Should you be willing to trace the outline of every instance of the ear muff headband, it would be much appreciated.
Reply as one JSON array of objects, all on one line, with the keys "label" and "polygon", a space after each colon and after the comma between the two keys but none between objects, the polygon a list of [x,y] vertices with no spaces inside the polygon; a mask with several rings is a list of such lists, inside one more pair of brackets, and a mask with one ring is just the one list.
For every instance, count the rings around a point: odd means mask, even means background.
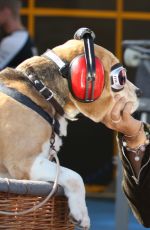
[{"label": "ear muff headband", "polygon": [[[93,39],[91,35],[91,34],[88,33],[84,35],[84,46],[85,56],[87,72],[86,83],[86,84],[85,101],[90,100],[94,101],[93,100],[97,99],[97,96],[95,99],[94,94],[95,78],[96,70],[94,50],[94,46]],[[91,95],[89,95],[89,83],[91,86]]]}]

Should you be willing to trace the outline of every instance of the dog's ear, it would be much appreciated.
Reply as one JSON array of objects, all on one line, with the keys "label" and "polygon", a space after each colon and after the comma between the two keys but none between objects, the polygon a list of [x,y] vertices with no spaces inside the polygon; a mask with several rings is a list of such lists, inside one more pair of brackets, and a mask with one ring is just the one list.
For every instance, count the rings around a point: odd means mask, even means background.
[{"label": "dog's ear", "polygon": [[78,115],[80,112],[72,101],[69,101],[64,107],[65,112],[65,116],[70,120],[76,120],[76,117],[75,119],[76,115]]}]

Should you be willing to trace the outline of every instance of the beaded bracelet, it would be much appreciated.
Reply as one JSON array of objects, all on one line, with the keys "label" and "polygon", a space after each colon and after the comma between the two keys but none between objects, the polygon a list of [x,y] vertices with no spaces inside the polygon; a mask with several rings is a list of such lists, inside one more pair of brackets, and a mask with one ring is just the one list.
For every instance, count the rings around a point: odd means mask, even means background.
[{"label": "beaded bracelet", "polygon": [[[130,148],[127,144],[126,139],[125,141],[125,137],[127,137],[125,134],[122,139],[123,147],[125,147],[128,152],[131,152],[135,154],[134,159],[135,161],[139,161],[141,158],[140,154],[144,152],[145,152],[146,148],[150,143],[150,139],[149,141],[150,136],[148,132],[146,131],[145,130],[146,139],[144,143],[145,144],[142,144],[134,148]],[[143,122],[142,125],[140,128],[138,134],[140,133],[142,129],[141,128],[143,126]],[[136,137],[138,136],[137,134]],[[129,135],[128,137],[130,137]],[[133,137],[132,135],[131,137]]]}]

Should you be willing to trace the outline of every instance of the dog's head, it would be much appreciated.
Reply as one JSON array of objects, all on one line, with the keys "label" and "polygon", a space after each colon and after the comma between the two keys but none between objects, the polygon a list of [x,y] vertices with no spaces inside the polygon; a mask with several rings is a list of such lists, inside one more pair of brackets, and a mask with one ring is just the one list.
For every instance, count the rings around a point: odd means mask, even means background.
[{"label": "dog's head", "polygon": [[[27,61],[19,66],[18,69],[22,69],[22,67],[31,65],[40,74],[42,64],[50,70],[49,73],[55,75],[53,78],[55,85],[55,78],[57,78],[57,91],[66,99],[64,107],[65,112],[69,118],[74,118],[79,112],[96,122],[100,122],[113,106],[115,102],[114,97],[115,94],[120,94],[133,103],[133,111],[135,111],[137,107],[136,87],[127,79],[125,70],[114,55],[106,49],[93,43],[93,32],[86,28],[84,28],[79,30],[79,36],[82,35],[80,39],[77,32],[75,39],[70,40],[63,44],[52,49],[52,53],[48,50],[41,59],[31,59],[35,61]],[[47,86],[53,89],[52,84]],[[55,71],[58,72],[54,74]]]},{"label": "dog's head", "polygon": [[[93,97],[91,96],[92,92],[92,87],[90,88],[92,80],[89,80],[89,87],[86,100],[86,90],[83,84],[84,78],[84,67],[82,62],[83,52],[86,57],[85,63],[86,61],[86,74],[88,79],[89,72],[92,65],[89,67],[88,59],[88,55],[91,55],[92,60],[92,47],[89,53],[85,53],[88,45],[90,44],[86,45],[86,38],[81,40],[79,39],[69,40],[64,44],[54,48],[53,51],[63,60],[69,64],[69,75],[68,80],[70,91],[71,91],[70,96],[72,103],[66,105],[65,110],[69,110],[71,105],[74,106],[82,113],[86,116],[97,122],[101,121],[105,115],[112,107],[114,103],[114,94],[120,94],[133,103],[133,111],[135,111],[137,107],[137,101],[136,92],[137,88],[128,80],[126,75],[126,71],[121,65],[116,57],[110,52],[104,48],[98,45],[94,44],[94,49],[95,57],[99,59],[100,65],[95,59],[95,69],[93,75],[95,81]],[[80,81],[76,83],[79,89],[76,93],[76,88],[72,89],[74,86],[74,77]],[[82,97],[82,91],[84,91],[84,98],[78,98],[77,93],[79,93],[79,96]],[[79,34],[84,33],[85,30],[80,29]],[[78,37],[78,30],[76,36]],[[81,87],[81,93],[79,92]],[[85,80],[85,84],[87,83]],[[90,97],[92,98],[90,101]]]}]

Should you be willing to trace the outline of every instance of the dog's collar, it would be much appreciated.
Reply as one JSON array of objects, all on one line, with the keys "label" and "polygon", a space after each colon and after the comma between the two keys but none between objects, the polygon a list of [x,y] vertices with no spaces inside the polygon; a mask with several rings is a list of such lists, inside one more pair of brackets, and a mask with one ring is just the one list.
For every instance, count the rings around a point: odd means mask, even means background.
[{"label": "dog's collar", "polygon": [[57,120],[53,118],[45,111],[39,106],[28,97],[25,95],[16,90],[16,89],[8,87],[5,85],[1,83],[0,84],[0,92],[1,92],[11,97],[17,101],[23,104],[36,112],[43,117],[46,121],[50,123],[50,125],[54,127],[54,132],[56,132],[59,136],[59,131],[60,125],[58,121],[59,120]]},{"label": "dog's collar", "polygon": [[42,81],[41,80],[40,81],[38,77],[34,72],[33,74],[33,70],[32,72],[31,70],[29,75],[26,74],[26,76],[33,85],[38,92],[49,102],[50,102],[55,109],[57,113],[58,112],[62,117],[64,115],[64,111],[62,107],[55,99],[52,91],[46,87]]}]

